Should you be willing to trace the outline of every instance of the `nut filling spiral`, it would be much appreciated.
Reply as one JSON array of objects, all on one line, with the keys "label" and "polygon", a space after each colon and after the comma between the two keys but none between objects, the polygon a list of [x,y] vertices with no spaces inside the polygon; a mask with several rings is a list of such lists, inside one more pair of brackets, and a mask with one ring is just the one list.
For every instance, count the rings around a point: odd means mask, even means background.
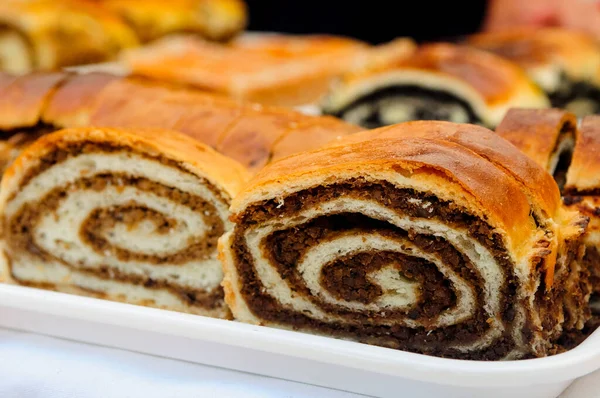
[{"label": "nut filling spiral", "polygon": [[[235,263],[242,281],[242,293],[252,312],[265,319],[299,328],[307,327],[342,337],[354,336],[363,341],[400,349],[462,358],[471,356],[475,350],[482,358],[505,357],[515,349],[515,339],[528,339],[530,332],[527,320],[516,320],[518,303],[510,263],[501,240],[484,221],[436,197],[406,189],[397,189],[388,183],[352,180],[325,188],[319,187],[284,198],[280,202],[270,201],[250,207],[241,217],[242,221],[234,231]],[[273,268],[257,267],[254,258],[268,259]],[[495,264],[488,269],[478,269],[474,264],[483,259]],[[372,212],[362,211],[368,203]],[[499,320],[495,314],[503,314]]]},{"label": "nut filling spiral", "polygon": [[37,159],[37,164],[24,172],[18,186],[6,199],[4,210],[4,236],[10,276],[18,283],[80,293],[152,306],[221,317],[228,315],[221,286],[222,270],[216,255],[217,241],[227,228],[229,196],[205,178],[193,172],[184,164],[158,153],[148,154],[117,143],[85,142],[60,142]]},{"label": "nut filling spiral", "polygon": [[[579,267],[582,254],[582,236],[587,220],[560,207],[558,191],[550,176],[493,133],[479,127],[438,122],[416,122],[358,134],[318,150],[297,154],[265,167],[232,201],[231,211],[234,228],[219,240],[219,250],[224,266],[225,299],[238,321],[303,331],[397,349],[451,358],[487,360],[528,358],[548,355],[561,350],[558,341],[564,331],[581,328],[587,316],[584,303],[589,295],[584,289],[588,280]],[[544,179],[548,196],[529,189],[528,182]],[[500,158],[509,158],[514,152],[514,163],[499,163]]]}]

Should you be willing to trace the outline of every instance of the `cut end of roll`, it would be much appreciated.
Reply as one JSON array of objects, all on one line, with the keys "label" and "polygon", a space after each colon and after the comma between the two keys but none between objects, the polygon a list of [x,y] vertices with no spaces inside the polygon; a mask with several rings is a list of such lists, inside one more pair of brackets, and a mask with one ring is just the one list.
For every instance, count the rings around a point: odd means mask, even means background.
[{"label": "cut end of roll", "polygon": [[574,213],[564,213],[557,188],[547,190],[552,197],[546,201],[531,188],[546,179],[544,171],[501,138],[486,130],[482,139],[474,139],[478,127],[437,122],[413,122],[380,131],[359,133],[331,146],[285,158],[266,167],[238,195],[232,205],[234,228],[220,239],[220,254],[225,274],[223,283],[226,300],[236,319],[246,322],[307,332],[442,357],[481,360],[517,359],[550,355],[558,350],[558,341],[565,331],[580,328],[587,319],[587,276],[581,268],[582,236],[587,220]]},{"label": "cut end of roll", "polygon": [[[382,48],[374,59],[375,67],[359,69],[343,76],[330,90],[322,105],[323,112],[339,117],[349,122],[369,128],[374,128],[414,120],[442,120],[460,123],[470,123],[493,127],[497,125],[508,108],[518,106],[541,108],[549,106],[548,99],[527,77],[519,67],[497,56],[464,46],[441,43],[422,46],[405,57],[394,56],[395,45],[388,49]],[[386,62],[386,52],[390,53]]]},{"label": "cut end of roll", "polygon": [[13,283],[222,318],[231,316],[223,300],[221,265],[217,258],[217,239],[230,228],[228,208],[231,198],[244,181],[245,172],[241,166],[186,136],[166,130],[137,130],[82,128],[64,130],[44,136],[26,149],[7,170],[3,179],[0,202],[8,280]]}]

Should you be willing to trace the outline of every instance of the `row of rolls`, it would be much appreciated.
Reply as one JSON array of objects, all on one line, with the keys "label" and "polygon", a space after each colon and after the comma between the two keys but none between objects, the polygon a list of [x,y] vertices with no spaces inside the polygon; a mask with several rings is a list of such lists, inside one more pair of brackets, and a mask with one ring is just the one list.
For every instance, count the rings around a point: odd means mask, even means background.
[{"label": "row of rolls", "polygon": [[175,0],[167,2],[156,0],[7,0],[0,4],[0,70],[16,73],[114,61],[118,72],[192,86],[236,99],[280,106],[314,106],[318,112],[334,116],[366,128],[375,128],[411,120],[441,120],[477,124],[493,129],[499,124],[508,109],[516,107],[567,109],[580,117],[600,112],[600,46],[596,38],[580,32],[559,28],[516,28],[502,31],[481,33],[443,43],[417,44],[406,37],[385,44],[374,46],[352,38],[318,35],[259,34],[244,31],[248,19],[246,6],[242,0]]},{"label": "row of rolls", "polygon": [[508,109],[516,107],[566,109],[581,117],[600,112],[600,46],[596,38],[580,32],[559,28],[515,28],[502,31],[481,33],[443,43],[417,44],[406,37],[385,44],[374,46],[352,38],[321,35],[258,34],[244,31],[248,19],[246,6],[242,0],[175,0],[168,2],[157,0],[6,0],[0,6],[0,70],[17,73],[115,61],[113,67],[120,72],[190,86],[236,99],[270,105],[295,107],[310,105],[318,111],[370,129],[412,120],[439,120],[477,124],[493,129],[499,124]]},{"label": "row of rolls", "polygon": [[123,58],[128,70],[142,76],[188,84],[235,98],[275,105],[295,106],[313,104],[322,113],[338,117],[366,128],[375,128],[411,120],[440,120],[481,125],[493,129],[499,124],[508,109],[517,107],[566,109],[581,117],[600,112],[600,45],[595,37],[562,28],[516,28],[502,31],[480,33],[446,42],[417,44],[408,38],[399,38],[389,43],[373,46],[351,39],[327,36],[298,36],[272,35],[248,38],[240,37],[226,46],[201,41],[193,37],[166,38],[139,50],[128,52]]},{"label": "row of rolls", "polygon": [[39,73],[21,76],[2,75],[0,82],[0,126],[4,139],[0,154],[5,167],[0,189],[0,224],[2,236],[1,278],[5,282],[317,334],[441,357],[481,360],[515,359],[548,356],[572,347],[586,335],[591,315],[590,296],[600,291],[600,257],[598,249],[600,118],[589,115],[579,127],[574,114],[560,110],[511,109],[495,132],[481,126],[440,121],[413,121],[367,131],[331,117],[304,115],[285,108],[250,104],[185,88],[134,78],[99,74]]},{"label": "row of rolls", "polygon": [[12,73],[24,73],[35,70],[48,70],[68,66],[113,61],[122,52],[166,36],[183,32],[212,41],[226,41],[243,31],[247,23],[247,9],[243,0],[174,0],[166,2],[161,0],[3,0],[0,5],[0,70]]}]

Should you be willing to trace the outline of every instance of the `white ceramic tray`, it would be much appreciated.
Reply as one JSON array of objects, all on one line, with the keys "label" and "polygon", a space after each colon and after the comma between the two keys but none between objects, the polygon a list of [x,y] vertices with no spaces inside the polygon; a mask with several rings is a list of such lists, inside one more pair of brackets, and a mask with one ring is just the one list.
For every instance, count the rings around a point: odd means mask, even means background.
[{"label": "white ceramic tray", "polygon": [[482,397],[488,398],[511,397],[543,398],[556,397],[575,379],[600,368],[600,333],[596,332],[577,348],[566,353],[547,358],[509,362],[480,362],[443,359],[322,337],[155,309],[10,285],[0,284],[0,326],[30,331],[75,340],[280,378],[380,397],[445,397],[449,398]]}]

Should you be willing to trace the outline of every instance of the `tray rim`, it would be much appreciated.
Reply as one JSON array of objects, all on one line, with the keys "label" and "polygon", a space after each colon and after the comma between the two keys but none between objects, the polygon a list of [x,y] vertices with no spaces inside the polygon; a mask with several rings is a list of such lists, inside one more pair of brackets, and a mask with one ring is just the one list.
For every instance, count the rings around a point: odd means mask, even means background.
[{"label": "tray rim", "polygon": [[[440,358],[293,331],[273,328],[129,304],[15,285],[0,283],[0,315],[3,307],[104,324],[160,333],[176,337],[196,339],[318,362],[429,383],[465,387],[520,386],[540,385],[573,380],[600,369],[600,330],[595,332],[579,346],[567,352],[544,358],[501,362],[491,362]],[[0,326],[4,326],[1,315]]]}]

